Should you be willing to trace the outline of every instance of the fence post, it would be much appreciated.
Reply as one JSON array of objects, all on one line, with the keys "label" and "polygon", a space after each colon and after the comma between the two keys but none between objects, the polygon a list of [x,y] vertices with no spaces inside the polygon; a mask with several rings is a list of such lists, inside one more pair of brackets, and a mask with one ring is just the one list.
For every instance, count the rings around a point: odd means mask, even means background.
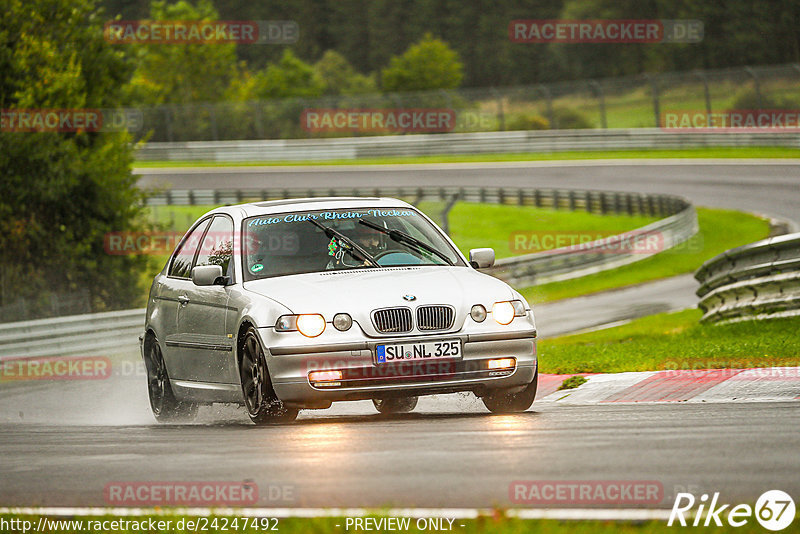
[{"label": "fence post", "polygon": [[446,234],[449,234],[449,214],[459,198],[459,194],[454,194],[447,203],[444,209],[441,213],[442,224],[442,228]]},{"label": "fence post", "polygon": [[163,109],[164,113],[164,117],[167,134],[167,139],[169,142],[173,142],[173,132],[171,120],[170,106],[165,106]]},{"label": "fence post", "polygon": [[761,110],[763,109],[762,98],[759,78],[753,68],[749,66],[745,66],[744,69],[746,73],[752,77],[754,84],[754,88],[756,93],[758,109]]},{"label": "fence post", "polygon": [[210,104],[210,114],[211,130],[212,136],[214,141],[218,141],[219,139],[217,124],[216,109],[216,104]]},{"label": "fence post", "polygon": [[607,129],[607,121],[604,94],[603,90],[600,84],[595,80],[589,80],[587,83],[592,90],[595,94],[598,100],[601,118],[601,129]]},{"label": "fence post", "polygon": [[707,116],[709,116],[712,114],[712,110],[710,94],[707,76],[705,72],[699,70],[694,72],[695,75],[702,80],[704,88],[704,94]]},{"label": "fence post", "polygon": [[505,131],[504,111],[503,106],[503,102],[501,97],[496,88],[492,87],[490,89],[492,94],[495,98],[497,102],[498,112],[497,110],[499,126],[499,131]]},{"label": "fence post", "polygon": [[539,90],[543,93],[545,97],[549,123],[550,123],[550,129],[554,129],[558,126],[555,123],[555,119],[553,107],[552,96],[551,92],[547,86],[543,84],[538,85]]},{"label": "fence post", "polygon": [[656,77],[649,74],[645,73],[644,78],[650,83],[653,101],[655,122],[655,127],[658,128],[661,126],[660,121],[660,110],[659,93],[658,82]]}]

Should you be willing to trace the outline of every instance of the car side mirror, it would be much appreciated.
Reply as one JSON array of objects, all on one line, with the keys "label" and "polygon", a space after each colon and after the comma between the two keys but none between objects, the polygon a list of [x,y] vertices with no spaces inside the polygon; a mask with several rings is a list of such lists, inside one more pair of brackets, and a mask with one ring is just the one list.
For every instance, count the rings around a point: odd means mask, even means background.
[{"label": "car side mirror", "polygon": [[197,266],[192,269],[191,274],[193,283],[198,286],[226,285],[228,278],[223,276],[222,267],[218,265],[208,265],[206,266]]},{"label": "car side mirror", "polygon": [[469,262],[472,267],[477,269],[488,268],[494,265],[495,259],[495,251],[491,248],[479,248],[469,250]]}]

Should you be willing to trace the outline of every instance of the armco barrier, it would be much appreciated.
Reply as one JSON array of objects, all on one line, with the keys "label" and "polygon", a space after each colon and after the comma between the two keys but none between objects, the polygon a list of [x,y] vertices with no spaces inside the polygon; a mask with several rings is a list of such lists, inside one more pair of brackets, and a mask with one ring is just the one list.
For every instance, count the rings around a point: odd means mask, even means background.
[{"label": "armco barrier", "polygon": [[[179,204],[226,204],[275,199],[329,196],[386,196],[406,198],[414,202],[429,201],[444,202],[449,208],[457,201],[530,206],[604,214],[638,214],[665,218],[634,231],[637,235],[657,233],[664,249],[690,238],[697,230],[697,220],[693,206],[683,198],[665,195],[594,191],[488,188],[348,188],[324,190],[283,189],[279,190],[170,190],[152,196],[147,200],[150,205]],[[0,324],[0,360],[44,356],[87,355],[136,350],[138,337],[143,331],[145,309],[130,310]],[[646,254],[601,252],[599,243],[589,243],[576,250],[562,249],[498,260],[495,266],[484,271],[515,285],[522,286],[571,278],[611,268],[650,256]]]},{"label": "armco barrier", "polygon": [[0,323],[0,360],[46,356],[90,355],[114,353],[136,349],[138,336],[143,332],[145,309],[140,309],[78,315],[11,323]]},{"label": "armco barrier", "polygon": [[702,320],[706,322],[729,322],[747,319],[760,319],[800,315],[800,232],[770,238],[729,250],[709,260],[696,272],[695,277],[701,284],[696,294],[701,298],[698,306],[704,313]]},{"label": "armco barrier", "polygon": [[368,158],[409,156],[545,152],[634,149],[657,149],[732,146],[776,146],[800,148],[800,136],[795,132],[734,132],[668,131],[650,128],[610,129],[519,131],[382,136],[346,138],[233,141],[165,142],[145,144],[136,151],[136,159],[140,161],[301,161],[354,160]]},{"label": "armco barrier", "polygon": [[[386,197],[404,198],[414,203],[425,201],[444,202],[446,207],[442,214],[443,226],[447,231],[447,213],[454,203],[460,201],[537,207],[604,214],[646,215],[666,218],[634,231],[639,235],[658,235],[663,248],[669,248],[687,240],[697,232],[697,220],[694,208],[688,201],[680,197],[668,195],[579,190],[478,187],[425,187],[421,188],[379,187],[374,188],[288,189],[238,190],[170,190],[151,196],[148,200],[149,205],[208,205],[231,204],[254,201],[327,196]],[[604,241],[583,245],[580,250],[570,249],[553,250],[498,260],[495,266],[485,271],[515,286],[525,286],[578,277],[647,258],[648,254],[622,252],[610,254],[602,250],[608,243]]]}]

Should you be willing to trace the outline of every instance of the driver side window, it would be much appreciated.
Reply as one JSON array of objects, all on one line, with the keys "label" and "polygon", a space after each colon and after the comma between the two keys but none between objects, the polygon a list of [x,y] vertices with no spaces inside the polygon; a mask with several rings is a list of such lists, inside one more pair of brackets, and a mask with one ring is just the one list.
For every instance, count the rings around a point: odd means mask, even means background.
[{"label": "driver side window", "polygon": [[173,255],[167,276],[187,279],[191,277],[191,269],[193,261],[202,237],[209,223],[210,218],[200,223],[187,237],[181,244]]}]

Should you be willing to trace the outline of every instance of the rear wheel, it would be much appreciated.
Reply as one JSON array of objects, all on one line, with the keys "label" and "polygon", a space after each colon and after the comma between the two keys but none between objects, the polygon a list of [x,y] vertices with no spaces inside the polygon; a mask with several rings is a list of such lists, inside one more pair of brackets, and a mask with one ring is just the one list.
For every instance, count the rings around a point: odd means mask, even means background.
[{"label": "rear wheel", "polygon": [[151,409],[155,418],[159,422],[188,422],[194,419],[198,410],[198,404],[188,401],[178,401],[172,389],[161,349],[157,339],[152,337],[145,362],[148,381],[148,393]]},{"label": "rear wheel", "polygon": [[242,356],[240,364],[240,374],[246,408],[251,419],[256,425],[261,425],[290,422],[296,419],[299,409],[287,408],[274,392],[269,377],[264,353],[255,330],[251,327],[242,338],[240,348]]},{"label": "rear wheel", "polygon": [[510,393],[500,390],[481,398],[486,407],[493,413],[505,414],[523,412],[529,408],[533,403],[536,395],[538,383],[538,368],[533,380],[526,388],[519,392],[515,393]]},{"label": "rear wheel", "polygon": [[402,398],[387,398],[383,399],[379,398],[374,398],[373,403],[375,407],[380,413],[385,414],[407,413],[412,411],[416,406],[418,401],[418,397],[406,397]]}]

